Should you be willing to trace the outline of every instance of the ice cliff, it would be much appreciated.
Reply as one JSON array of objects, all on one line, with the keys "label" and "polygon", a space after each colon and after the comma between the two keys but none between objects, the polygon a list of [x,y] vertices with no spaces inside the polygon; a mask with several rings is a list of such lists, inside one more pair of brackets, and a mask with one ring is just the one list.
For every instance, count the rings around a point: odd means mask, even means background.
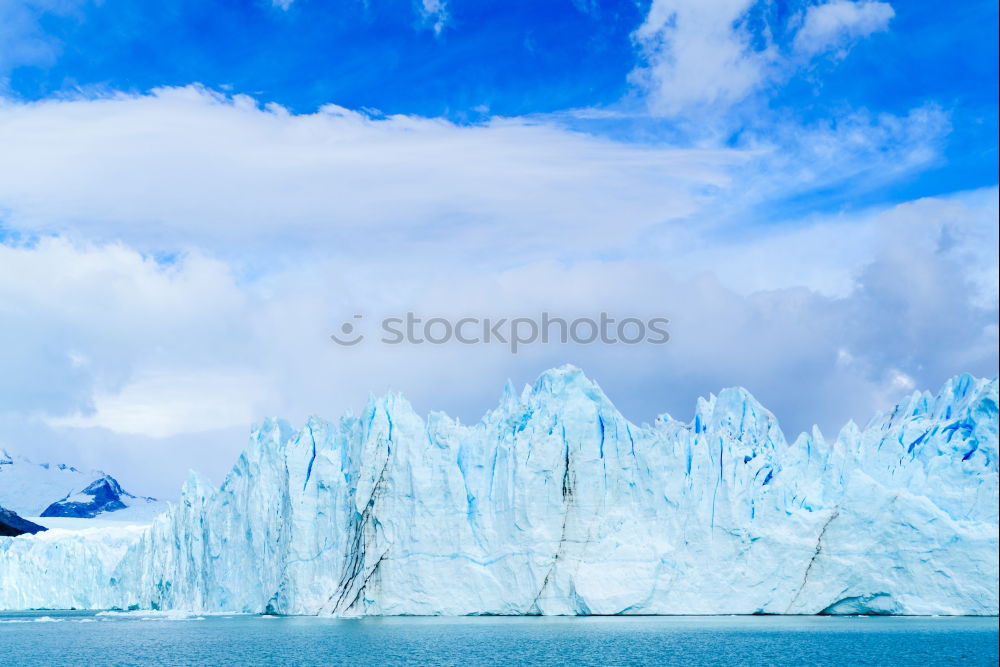
[{"label": "ice cliff", "polygon": [[118,592],[109,585],[113,573],[128,550],[144,532],[144,527],[113,522],[96,522],[95,527],[79,530],[51,529],[32,535],[0,538],[0,609],[109,609],[118,605]]},{"label": "ice cliff", "polygon": [[650,426],[631,425],[579,369],[564,367],[547,372],[518,395],[509,384],[499,405],[476,425],[465,426],[437,412],[422,420],[399,395],[371,401],[363,413],[332,423],[313,418],[297,433],[281,421],[268,421],[253,432],[249,446],[218,490],[192,474],[178,503],[125,546],[107,536],[74,542],[57,557],[82,563],[77,581],[52,581],[47,604],[44,567],[57,531],[0,540],[0,607],[51,606],[71,598],[74,606],[319,614],[722,614],[777,613],[998,614],[998,544],[997,381],[958,376],[935,395],[919,392],[862,428],[849,423],[833,442],[815,430],[787,444],[775,418],[742,388],[700,400],[690,424],[664,416]]}]

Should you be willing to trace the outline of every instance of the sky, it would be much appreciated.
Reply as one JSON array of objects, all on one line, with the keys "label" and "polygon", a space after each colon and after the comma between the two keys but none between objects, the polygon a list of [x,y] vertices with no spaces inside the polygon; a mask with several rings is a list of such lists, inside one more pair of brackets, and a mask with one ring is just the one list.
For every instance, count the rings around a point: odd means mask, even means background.
[{"label": "sky", "polygon": [[[998,13],[996,2],[668,0],[643,1],[325,0],[6,0],[0,6],[0,447],[30,458],[105,469],[136,493],[173,498],[190,467],[219,482],[245,444],[252,424],[277,415],[298,426],[311,414],[333,419],[388,391],[401,391],[421,414],[438,409],[472,424],[497,403],[508,378],[520,387],[549,367],[579,365],[635,424],[665,413],[689,421],[697,398],[738,384],[778,416],[788,439],[816,423],[831,440],[849,419],[863,423],[914,390],[934,390],[957,373],[998,375]],[[378,321],[411,312],[426,318],[638,317],[670,319],[668,344],[532,344],[513,353],[503,344],[387,345],[377,341]],[[347,348],[329,339],[346,321],[367,337]]]}]

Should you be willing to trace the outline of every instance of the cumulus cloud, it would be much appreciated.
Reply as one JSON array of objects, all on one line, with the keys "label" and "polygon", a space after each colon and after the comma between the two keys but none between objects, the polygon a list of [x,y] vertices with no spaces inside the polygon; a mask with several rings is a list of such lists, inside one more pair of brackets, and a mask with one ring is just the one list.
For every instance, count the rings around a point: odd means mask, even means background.
[{"label": "cumulus cloud", "polygon": [[867,0],[856,1],[844,0],[835,1],[809,7],[806,11],[802,26],[795,35],[794,46],[797,51],[806,55],[811,55],[847,46],[853,41],[888,29],[888,24],[895,14],[893,8],[887,3]]},{"label": "cumulus cloud", "polygon": [[729,0],[719,3],[706,3],[695,0],[654,0],[646,19],[634,34],[644,53],[647,64],[633,72],[632,79],[647,91],[650,108],[659,114],[674,115],[694,107],[726,107],[744,98],[765,82],[778,55],[773,45],[767,42],[755,46],[750,31],[741,20],[754,4],[754,0]]},{"label": "cumulus cloud", "polygon": [[758,94],[767,97],[766,92],[804,66],[813,58],[834,50],[841,52],[854,41],[885,29],[894,14],[890,4],[869,0],[838,0],[808,7],[786,19],[769,4],[758,0],[727,0],[708,4],[697,0],[654,0],[645,21],[633,34],[644,61],[631,73],[631,81],[643,92],[643,100],[652,113],[703,123]]},{"label": "cumulus cloud", "polygon": [[267,380],[247,369],[227,374],[199,369],[181,373],[165,369],[158,372],[144,371],[115,392],[99,391],[94,393],[92,410],[49,419],[48,424],[57,428],[100,428],[124,435],[139,435],[160,438],[245,426],[256,420],[263,395],[269,391]]},{"label": "cumulus cloud", "polygon": [[[807,127],[793,125],[741,147],[678,148],[613,140],[572,130],[557,116],[491,120],[475,127],[406,116],[379,117],[331,106],[302,116],[254,100],[192,87],[135,95],[0,103],[0,218],[5,240],[0,246],[0,356],[7,373],[0,377],[0,444],[15,451],[36,448],[96,466],[96,454],[130,462],[134,479],[167,494],[194,460],[217,478],[244,444],[239,423],[280,414],[300,423],[310,412],[332,417],[361,405],[369,391],[403,390],[420,410],[443,409],[469,421],[491,406],[507,377],[523,383],[548,366],[575,362],[600,381],[632,420],[650,420],[660,411],[687,415],[695,397],[734,383],[748,386],[794,430],[818,421],[828,428],[896,397],[903,375],[926,388],[961,370],[991,373],[997,358],[988,342],[995,314],[996,255],[989,234],[996,212],[994,191],[817,219],[782,219],[775,206],[817,189],[896,179],[937,159],[948,122],[942,111],[928,106],[900,116],[853,113]],[[672,340],[667,346],[530,346],[515,357],[504,346],[334,346],[328,337],[344,320],[363,312],[366,324],[411,310],[429,316],[528,317],[540,314],[670,317]],[[143,457],[172,476],[158,483]]]},{"label": "cumulus cloud", "polygon": [[233,336],[233,343],[208,351],[201,342],[206,339],[224,340],[237,326],[243,294],[235,285],[228,267],[216,260],[193,254],[176,263],[162,264],[121,244],[84,245],[59,238],[45,238],[33,244],[0,244],[0,310],[4,324],[0,333],[7,371],[0,378],[0,393],[4,409],[28,413],[46,411],[55,416],[93,409],[93,394],[118,390],[132,378],[141,358],[156,363],[158,351],[169,348],[177,358],[187,357],[192,367],[225,365],[240,338]]},{"label": "cumulus cloud", "polygon": [[[118,243],[96,244],[46,237],[33,244],[0,246],[0,307],[4,323],[0,348],[6,373],[0,380],[0,423],[7,423],[1,445],[42,458],[56,450],[77,461],[100,452],[114,461],[132,459],[128,476],[139,486],[168,494],[193,461],[218,480],[245,442],[240,422],[278,414],[299,423],[311,412],[334,418],[346,409],[359,410],[369,392],[403,391],[421,412],[440,408],[469,422],[494,404],[503,381],[528,382],[542,369],[569,361],[585,368],[634,421],[648,421],[661,411],[689,418],[695,396],[736,384],[747,386],[780,417],[790,435],[816,422],[831,432],[849,418],[866,420],[874,408],[886,408],[911,386],[932,388],[959,371],[996,374],[997,192],[991,189],[946,199],[928,199],[848,217],[836,216],[723,241],[705,239],[665,258],[636,250],[622,257],[561,262],[536,260],[485,273],[474,263],[449,262],[415,271],[405,257],[294,255],[294,260],[260,264],[251,274],[220,258],[190,253],[164,262]],[[535,316],[543,310],[569,317],[608,312],[613,316],[670,317],[671,341],[665,346],[533,345],[513,357],[503,345],[381,345],[374,337],[353,349],[334,346],[326,336],[355,312],[365,313],[365,326],[409,310],[428,316]],[[179,447],[186,456],[168,456]]]}]

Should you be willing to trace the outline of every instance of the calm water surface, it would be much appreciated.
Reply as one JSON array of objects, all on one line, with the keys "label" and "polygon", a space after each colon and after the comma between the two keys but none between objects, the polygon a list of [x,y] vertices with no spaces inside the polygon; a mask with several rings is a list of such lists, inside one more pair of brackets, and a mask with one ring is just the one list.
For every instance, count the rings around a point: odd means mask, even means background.
[{"label": "calm water surface", "polygon": [[998,660],[998,619],[992,618],[723,617],[483,618],[394,618],[345,620],[295,617],[281,618],[246,616],[175,617],[140,613],[96,614],[89,612],[0,613],[0,664],[41,666],[68,665],[236,665],[259,664],[298,665],[719,665],[996,665]]}]

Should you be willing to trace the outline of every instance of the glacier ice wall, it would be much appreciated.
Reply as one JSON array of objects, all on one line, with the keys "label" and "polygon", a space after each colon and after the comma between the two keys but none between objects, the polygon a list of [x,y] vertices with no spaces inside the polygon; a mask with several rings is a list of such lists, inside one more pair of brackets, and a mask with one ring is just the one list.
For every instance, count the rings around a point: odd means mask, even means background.
[{"label": "glacier ice wall", "polygon": [[[253,432],[250,445],[218,490],[192,475],[179,502],[138,536],[112,572],[89,570],[103,579],[77,584],[92,590],[91,607],[120,607],[303,614],[622,614],[797,613],[997,614],[998,548],[997,382],[962,375],[948,382],[937,396],[918,392],[862,429],[850,423],[832,443],[815,430],[788,444],[774,417],[741,388],[700,400],[690,424],[664,416],[650,426],[631,425],[579,369],[565,367],[547,372],[518,396],[508,384],[499,407],[470,427],[435,412],[424,420],[398,395],[371,401],[361,416],[346,416],[335,424],[313,418],[297,433],[281,421],[268,421]],[[1,579],[0,607],[11,605]]]},{"label": "glacier ice wall", "polygon": [[0,609],[108,609],[118,605],[119,592],[110,585],[113,574],[130,546],[134,545],[145,529],[140,526],[123,524],[102,526],[78,530],[52,529],[32,535],[25,535],[14,538],[0,538]]}]

